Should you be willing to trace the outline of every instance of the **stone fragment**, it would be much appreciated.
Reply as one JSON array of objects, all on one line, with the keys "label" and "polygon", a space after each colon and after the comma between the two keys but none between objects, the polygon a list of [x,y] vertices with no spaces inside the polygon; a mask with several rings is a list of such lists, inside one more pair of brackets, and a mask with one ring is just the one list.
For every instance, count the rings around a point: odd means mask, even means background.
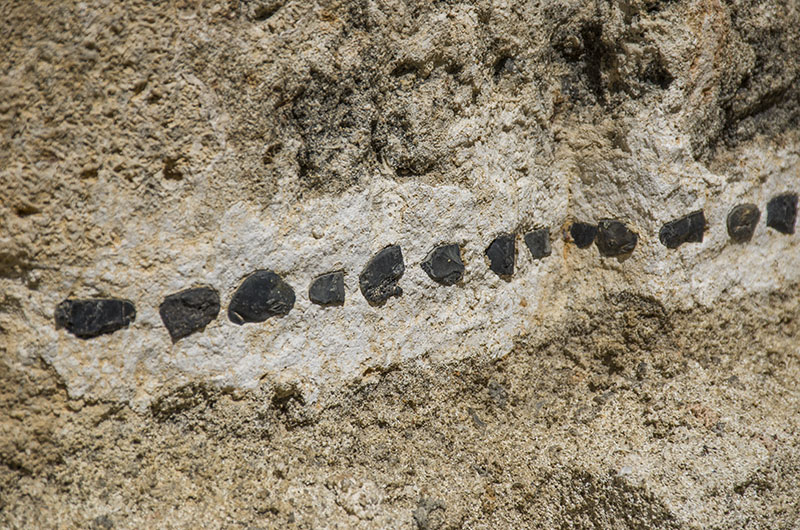
[{"label": "stone fragment", "polygon": [[588,248],[594,241],[597,234],[598,228],[596,225],[580,222],[575,222],[570,227],[570,236],[578,248]]},{"label": "stone fragment", "polygon": [[638,241],[638,234],[632,231],[622,221],[611,219],[601,219],[598,224],[598,231],[595,243],[601,255],[606,256],[618,256],[632,253],[636,246]]},{"label": "stone fragment", "polygon": [[184,290],[167,296],[159,306],[159,314],[173,342],[204,329],[207,325],[217,317],[220,309],[220,300],[218,292],[210,287],[198,287]]},{"label": "stone fragment", "polygon": [[359,284],[362,294],[370,304],[380,305],[393,296],[401,296],[402,290],[397,283],[403,275],[405,270],[401,248],[395,244],[383,249],[370,259],[359,276]]},{"label": "stone fragment", "polygon": [[698,210],[680,218],[664,224],[660,230],[659,235],[660,242],[669,249],[673,249],[678,248],[681,244],[689,242],[702,242],[706,225],[706,219],[702,210]]},{"label": "stone fragment", "polygon": [[727,217],[727,230],[731,240],[737,243],[741,243],[749,241],[752,237],[760,217],[761,213],[756,205],[747,203],[735,206],[729,213]]},{"label": "stone fragment", "polygon": [[314,279],[310,285],[309,290],[309,298],[313,303],[324,306],[344,304],[345,298],[344,279],[344,275],[343,271],[334,271],[319,276]]},{"label": "stone fragment", "polygon": [[461,258],[460,246],[456,244],[446,244],[434,248],[427,256],[421,267],[428,275],[431,279],[443,285],[448,286],[454,285],[462,279],[464,274],[465,268]]},{"label": "stone fragment", "polygon": [[135,320],[136,313],[134,305],[130,301],[118,299],[68,299],[60,303],[55,310],[55,322],[57,328],[64,328],[69,332],[78,337],[84,339],[95,337],[104,334],[109,334],[126,327]]},{"label": "stone fragment", "polygon": [[491,242],[485,252],[490,262],[490,269],[499,276],[510,276],[514,273],[515,256],[516,252],[515,245],[515,234],[501,234]]},{"label": "stone fragment", "polygon": [[797,215],[798,197],[798,193],[785,193],[774,197],[768,202],[767,209],[767,226],[785,234],[793,234],[795,230],[795,224]]},{"label": "stone fragment", "polygon": [[548,228],[543,228],[529,232],[524,235],[524,240],[531,254],[534,259],[541,259],[551,255],[550,233]]},{"label": "stone fragment", "polygon": [[273,316],[280,316],[288,314],[291,310],[295,302],[295,294],[291,286],[286,283],[279,275],[269,270],[257,270],[247,277],[233,295],[228,310],[228,317],[235,324],[262,322]]}]

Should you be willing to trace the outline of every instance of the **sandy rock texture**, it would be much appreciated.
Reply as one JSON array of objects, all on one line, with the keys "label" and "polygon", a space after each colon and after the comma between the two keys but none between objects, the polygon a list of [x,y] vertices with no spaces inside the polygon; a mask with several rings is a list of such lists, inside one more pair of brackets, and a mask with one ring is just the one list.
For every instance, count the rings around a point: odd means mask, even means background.
[{"label": "sandy rock texture", "polygon": [[[780,1],[653,0],[490,2],[244,0],[150,2],[11,0],[0,5],[0,524],[10,528],[734,528],[797,528],[800,518],[800,233],[786,234],[766,226],[766,202],[784,192],[800,192],[800,3]],[[297,295],[290,313],[258,323],[234,324],[226,316],[232,296],[248,275],[261,268],[276,271]],[[55,309],[65,298],[121,298],[135,303],[134,322],[115,332],[83,340],[55,326]],[[220,315],[200,331],[173,341],[158,309],[167,295],[205,285],[219,292]],[[391,244],[403,248],[402,294],[371,306],[359,291],[359,274],[373,255]],[[574,221],[594,223],[617,218],[639,237],[631,255],[603,257],[596,246],[578,249],[568,231]],[[420,267],[434,246],[460,244],[465,274],[455,286],[440,286]],[[658,240],[663,224],[701,209],[708,224],[702,241],[669,249]],[[315,276],[344,270],[345,304],[323,308],[309,301],[308,288]],[[483,252],[496,236],[516,233],[515,274],[499,278]],[[755,204],[762,214],[750,241],[734,242],[725,230],[728,213],[740,204]],[[550,228],[552,255],[533,260],[521,235],[544,226]]]}]

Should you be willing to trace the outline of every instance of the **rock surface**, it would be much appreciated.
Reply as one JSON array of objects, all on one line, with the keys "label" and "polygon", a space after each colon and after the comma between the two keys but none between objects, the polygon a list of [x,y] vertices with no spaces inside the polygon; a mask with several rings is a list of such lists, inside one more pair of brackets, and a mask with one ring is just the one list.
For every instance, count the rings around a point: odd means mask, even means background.
[{"label": "rock surface", "polygon": [[450,286],[459,282],[463,277],[465,268],[461,258],[461,251],[459,245],[455,244],[439,245],[432,250],[421,264],[421,268],[426,272],[431,279],[445,286]]},{"label": "rock surface", "polygon": [[100,335],[112,333],[128,326],[135,320],[135,307],[130,301],[115,299],[87,299],[83,300],[69,299],[62,302],[56,307],[54,316],[56,327],[65,329],[77,337],[84,339],[96,337]]},{"label": "rock surface", "polygon": [[345,301],[344,274],[342,271],[335,271],[318,276],[313,280],[309,288],[309,297],[310,301],[316,304],[324,306],[333,305],[342,305]]},{"label": "rock surface", "polygon": [[228,315],[231,322],[238,324],[263,322],[272,316],[283,316],[288,314],[294,306],[296,297],[292,288],[275,272],[268,270],[258,270],[249,275],[235,291],[229,304]]},{"label": "rock surface", "polygon": [[[91,2],[6,1],[0,10],[0,525],[4,528],[254,528],[795,528],[800,490],[798,294],[800,287],[800,239],[784,208],[770,225],[769,200],[800,189],[800,11],[796,1],[764,0],[476,2],[252,0]],[[215,286],[226,309],[245,277],[268,266],[292,286],[305,288],[323,271],[342,271],[346,304],[323,308],[300,294],[287,315],[241,326],[221,317],[173,344],[158,312],[164,297],[197,283]],[[135,303],[137,317],[123,329],[82,340],[54,325],[54,309],[63,301],[112,297]],[[626,259],[608,259],[569,242],[569,221],[617,218],[640,238]],[[358,277],[371,257],[389,244],[403,247],[402,295],[379,307],[361,297]],[[502,231],[522,235],[544,225],[552,229],[551,255],[543,260],[521,251],[511,277],[497,277],[483,256],[488,243]],[[437,288],[420,264],[442,242],[459,244],[465,269],[457,288]],[[727,215],[737,204],[755,204],[763,213],[747,245],[737,244],[727,233]],[[664,224],[702,209],[705,231],[688,230],[695,242],[668,249],[658,239]]]},{"label": "rock surface", "polygon": [[516,236],[513,234],[502,234],[493,240],[487,248],[485,254],[488,259],[490,270],[501,277],[508,277],[513,275],[516,257]]},{"label": "rock surface", "polygon": [[632,253],[636,246],[639,238],[639,235],[632,231],[622,222],[618,220],[608,219],[599,220],[597,236],[595,242],[601,255],[606,256],[619,256]]},{"label": "rock surface", "polygon": [[742,204],[734,207],[728,215],[726,221],[728,234],[733,241],[739,243],[749,242],[754,233],[761,216],[761,212],[757,206],[753,204]]},{"label": "rock surface", "polygon": [[686,243],[702,243],[707,226],[706,219],[703,210],[699,210],[664,224],[659,232],[659,239],[663,245],[669,249],[675,249]]},{"label": "rock surface", "polygon": [[218,292],[214,289],[209,287],[198,287],[184,290],[167,296],[159,307],[159,314],[173,342],[202,330],[217,317],[220,309],[220,301]]},{"label": "rock surface", "polygon": [[392,245],[383,249],[370,259],[359,276],[359,286],[364,297],[370,304],[377,305],[383,304],[390,298],[402,295],[403,291],[398,284],[405,271],[405,267],[401,248],[397,245]]}]

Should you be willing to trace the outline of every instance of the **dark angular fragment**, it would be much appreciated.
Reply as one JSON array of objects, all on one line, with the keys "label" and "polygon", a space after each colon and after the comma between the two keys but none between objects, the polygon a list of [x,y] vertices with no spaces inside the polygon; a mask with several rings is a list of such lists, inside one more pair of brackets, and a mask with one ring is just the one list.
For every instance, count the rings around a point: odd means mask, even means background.
[{"label": "dark angular fragment", "polygon": [[209,287],[199,287],[184,290],[167,296],[159,306],[159,314],[173,342],[178,340],[198,331],[202,331],[207,325],[217,317],[220,309],[220,300],[218,292],[214,289]]},{"label": "dark angular fragment", "polygon": [[488,258],[490,262],[490,269],[499,276],[510,276],[514,273],[515,256],[516,252],[515,245],[515,234],[502,234],[494,239],[484,253]]},{"label": "dark angular fragment", "polygon": [[269,270],[257,270],[245,279],[234,294],[229,305],[228,316],[233,323],[238,324],[262,322],[273,316],[280,316],[288,314],[291,310],[295,302],[295,294],[292,288],[277,274]]},{"label": "dark angular fragment", "polygon": [[448,286],[454,285],[462,279],[465,269],[462,259],[459,245],[455,244],[449,244],[436,247],[430,252],[421,266],[431,279],[443,285]]},{"label": "dark angular fragment", "polygon": [[785,193],[772,198],[767,205],[767,226],[785,234],[794,234],[797,214],[798,200],[798,193]]},{"label": "dark angular fragment", "polygon": [[756,205],[747,203],[735,206],[729,213],[727,217],[727,230],[730,237],[734,242],[741,243],[749,241],[752,237],[760,217],[761,213]]},{"label": "dark angular fragment", "polygon": [[589,247],[594,241],[597,234],[598,228],[596,225],[580,222],[575,222],[569,227],[570,235],[577,247],[583,249]]},{"label": "dark angular fragment", "polygon": [[313,303],[324,306],[331,305],[341,305],[345,302],[344,275],[343,271],[334,271],[319,276],[313,280],[309,288],[309,298]]},{"label": "dark angular fragment", "polygon": [[55,310],[55,322],[57,328],[66,328],[67,331],[80,338],[86,339],[105,334],[109,334],[127,326],[135,320],[136,313],[134,305],[130,301],[118,299],[69,299],[60,303]]},{"label": "dark angular fragment", "polygon": [[541,259],[551,255],[550,233],[548,228],[544,228],[540,229],[534,230],[524,235],[524,240],[531,254],[534,259]]},{"label": "dark angular fragment", "polygon": [[606,256],[618,256],[631,253],[636,247],[639,235],[632,231],[622,221],[611,219],[601,219],[598,224],[598,231],[595,243],[601,255]]},{"label": "dark angular fragment", "polygon": [[659,233],[659,239],[662,244],[670,249],[678,248],[681,244],[689,242],[702,242],[706,225],[706,221],[703,210],[698,210],[678,219],[665,223],[662,227]]},{"label": "dark angular fragment", "polygon": [[401,248],[395,244],[383,249],[369,260],[359,277],[359,284],[362,294],[370,304],[381,304],[393,296],[400,296],[402,291],[397,282],[402,276],[405,270]]}]

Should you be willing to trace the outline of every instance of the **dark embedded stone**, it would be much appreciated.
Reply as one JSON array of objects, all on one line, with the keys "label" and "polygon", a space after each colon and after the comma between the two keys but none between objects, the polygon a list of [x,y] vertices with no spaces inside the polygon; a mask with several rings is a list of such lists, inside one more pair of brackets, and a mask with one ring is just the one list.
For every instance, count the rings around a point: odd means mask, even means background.
[{"label": "dark embedded stone", "polygon": [[706,226],[706,222],[703,210],[698,210],[680,218],[664,224],[659,233],[659,239],[662,244],[670,249],[678,248],[681,244],[689,242],[702,242]]},{"label": "dark embedded stone", "polygon": [[544,228],[531,231],[524,235],[524,240],[531,254],[534,259],[541,259],[551,255],[550,233],[548,228]]},{"label": "dark embedded stone", "polygon": [[324,306],[333,305],[340,305],[344,304],[345,298],[344,279],[344,275],[343,271],[334,271],[319,276],[313,280],[309,288],[309,298],[313,303]]},{"label": "dark embedded stone", "polygon": [[273,316],[280,316],[288,314],[291,310],[295,302],[295,294],[291,286],[286,283],[279,275],[269,270],[257,270],[245,279],[234,294],[229,305],[228,316],[233,323],[238,324],[262,322]]},{"label": "dark embedded stone", "polygon": [[159,314],[173,342],[178,340],[198,331],[202,331],[207,325],[217,317],[220,309],[220,300],[218,292],[214,289],[209,287],[199,287],[184,290],[167,296],[159,306]]},{"label": "dark embedded stone", "polygon": [[383,249],[369,260],[359,277],[359,284],[362,294],[370,304],[381,304],[393,296],[400,296],[402,291],[397,282],[403,275],[405,270],[401,248],[395,244]]},{"label": "dark embedded stone", "polygon": [[454,285],[462,279],[465,269],[462,259],[459,245],[455,244],[449,244],[436,247],[430,252],[421,266],[431,279],[443,285],[448,286]]},{"label": "dark embedded stone", "polygon": [[593,243],[597,234],[598,228],[596,225],[580,222],[575,222],[570,227],[569,231],[572,239],[578,248],[587,248]]},{"label": "dark embedded stone", "polygon": [[104,334],[109,334],[126,327],[135,320],[135,307],[130,301],[118,299],[69,299],[60,303],[55,310],[55,322],[57,328],[64,328],[69,332],[78,337],[84,339],[95,337]]},{"label": "dark embedded stone", "polygon": [[757,206],[753,204],[742,204],[734,207],[729,213],[727,217],[727,230],[730,237],[734,242],[741,243],[749,241],[752,237],[760,217],[761,213]]},{"label": "dark embedded stone", "polygon": [[795,224],[797,215],[798,197],[798,193],[785,193],[771,198],[767,205],[767,226],[785,234],[793,234],[795,230]]},{"label": "dark embedded stone", "polygon": [[601,219],[598,224],[598,231],[595,243],[601,255],[606,256],[618,256],[628,254],[634,251],[638,241],[638,234],[632,231],[622,222],[618,220],[608,219]]},{"label": "dark embedded stone", "polygon": [[514,273],[515,256],[516,252],[515,247],[515,234],[502,234],[494,239],[484,253],[488,258],[490,262],[490,269],[499,276],[510,276]]}]

